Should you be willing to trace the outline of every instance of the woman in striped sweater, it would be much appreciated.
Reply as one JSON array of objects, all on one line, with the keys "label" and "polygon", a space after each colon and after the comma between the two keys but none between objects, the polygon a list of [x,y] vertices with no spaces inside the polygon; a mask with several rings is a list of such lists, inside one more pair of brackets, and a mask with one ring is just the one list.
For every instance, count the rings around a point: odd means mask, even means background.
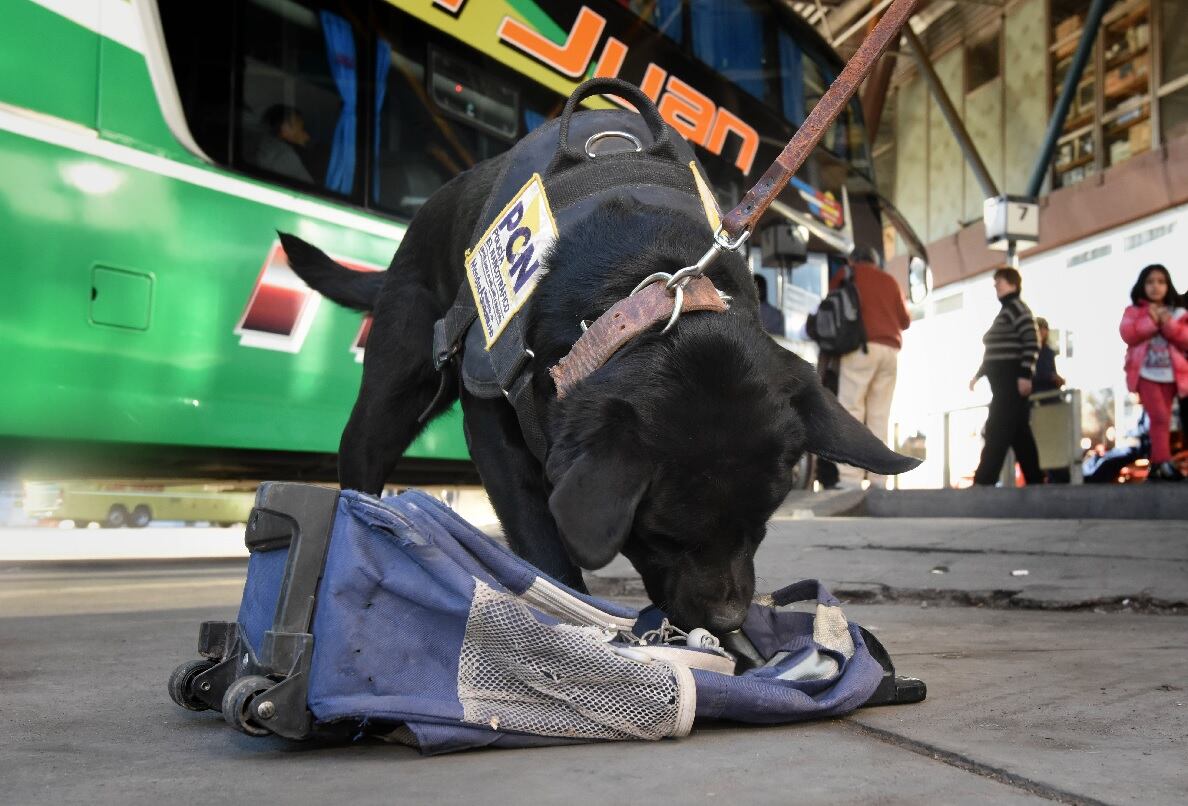
[{"label": "woman in striped sweater", "polygon": [[[1149,419],[1151,446],[1149,481],[1178,481],[1183,477],[1171,461],[1170,440],[1170,416],[1173,397],[1188,397],[1188,343],[1188,316],[1164,266],[1153,263],[1142,270],[1131,293],[1132,304],[1125,309],[1119,332],[1128,346],[1125,367],[1128,390],[1136,392]],[[1185,420],[1185,413],[1181,407],[1181,420]]]},{"label": "woman in striped sweater", "polygon": [[974,484],[993,486],[999,477],[1008,448],[1012,448],[1028,485],[1043,483],[1044,474],[1039,465],[1038,451],[1030,425],[1030,396],[1039,347],[1036,325],[1030,308],[1020,299],[1021,277],[1015,268],[1003,267],[994,272],[994,284],[1001,308],[983,339],[985,349],[983,362],[970,382],[971,392],[980,377],[986,376],[991,384],[992,398],[985,430],[985,443],[974,479]]}]

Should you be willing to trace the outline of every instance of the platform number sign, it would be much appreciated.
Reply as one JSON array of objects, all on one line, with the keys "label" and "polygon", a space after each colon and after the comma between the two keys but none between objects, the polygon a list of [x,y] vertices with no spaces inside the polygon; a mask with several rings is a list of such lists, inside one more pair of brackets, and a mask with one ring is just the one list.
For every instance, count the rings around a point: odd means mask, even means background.
[{"label": "platform number sign", "polygon": [[985,199],[983,217],[986,233],[987,244],[991,249],[1006,250],[1012,241],[1018,249],[1025,249],[1037,245],[1039,240],[1039,206],[1034,200],[1024,197],[1006,196]]}]

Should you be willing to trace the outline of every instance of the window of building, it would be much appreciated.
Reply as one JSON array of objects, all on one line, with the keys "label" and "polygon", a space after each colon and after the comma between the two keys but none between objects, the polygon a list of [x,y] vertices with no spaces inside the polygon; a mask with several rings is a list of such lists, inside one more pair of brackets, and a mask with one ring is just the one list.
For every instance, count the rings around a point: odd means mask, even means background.
[{"label": "window of building", "polygon": [[967,46],[965,50],[965,93],[972,92],[1001,76],[1001,53],[1002,49],[1001,30]]},{"label": "window of building", "polygon": [[1188,29],[1188,4],[1180,0],[1161,0],[1159,21],[1161,53],[1160,58],[1160,70],[1161,85],[1159,93],[1160,130],[1165,141],[1188,134],[1188,38],[1184,34]]},{"label": "window of building", "polygon": [[[1053,169],[1055,188],[1068,186],[1150,149],[1155,142],[1152,127],[1152,29],[1151,0],[1115,0],[1105,13],[1094,44],[1094,49],[1076,89],[1057,148]],[[1053,25],[1050,48],[1053,105],[1059,95],[1078,46],[1089,5],[1088,0],[1050,0],[1050,15]]]}]

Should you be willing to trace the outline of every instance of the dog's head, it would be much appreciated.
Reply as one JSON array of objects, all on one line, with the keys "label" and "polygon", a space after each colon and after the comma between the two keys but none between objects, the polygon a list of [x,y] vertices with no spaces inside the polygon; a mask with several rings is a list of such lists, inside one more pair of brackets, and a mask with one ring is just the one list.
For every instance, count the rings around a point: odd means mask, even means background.
[{"label": "dog's head", "polygon": [[570,556],[584,569],[601,568],[621,551],[640,572],[649,596],[683,629],[701,625],[720,633],[740,627],[755,589],[753,559],[770,516],[791,489],[793,468],[804,451],[887,475],[911,469],[917,461],[892,452],[844,410],[821,385],[811,365],[767,339],[746,317],[705,314],[683,317],[671,333],[613,360],[564,405],[563,422],[548,459],[547,474],[553,487],[549,503]]}]

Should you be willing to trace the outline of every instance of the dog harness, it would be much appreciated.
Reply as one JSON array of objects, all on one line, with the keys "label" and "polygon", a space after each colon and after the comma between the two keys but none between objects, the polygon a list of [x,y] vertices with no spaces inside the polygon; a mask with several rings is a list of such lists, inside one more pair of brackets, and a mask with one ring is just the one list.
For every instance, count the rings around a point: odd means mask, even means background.
[{"label": "dog harness", "polygon": [[[540,262],[553,242],[611,199],[629,199],[656,207],[685,210],[706,219],[708,236],[721,223],[715,200],[691,147],[662,119],[652,101],[637,88],[618,79],[598,78],[582,83],[569,98],[560,117],[539,127],[511,149],[479,218],[466,259],[468,277],[446,315],[434,325],[434,366],[443,373],[442,388],[446,385],[446,372],[460,370],[461,380],[469,393],[484,398],[506,397],[514,407],[527,444],[542,463],[548,449],[533,398],[533,353],[527,341],[522,311],[542,273]],[[673,320],[681,311],[726,310],[726,302],[705,278],[687,293],[666,290],[658,283],[671,277],[667,274],[650,278],[650,284],[617,305],[582,334],[570,355],[550,371],[561,398],[584,376],[603,363],[632,336],[662,320]],[[580,100],[603,92],[629,99],[640,111],[617,110],[575,110]]]}]

